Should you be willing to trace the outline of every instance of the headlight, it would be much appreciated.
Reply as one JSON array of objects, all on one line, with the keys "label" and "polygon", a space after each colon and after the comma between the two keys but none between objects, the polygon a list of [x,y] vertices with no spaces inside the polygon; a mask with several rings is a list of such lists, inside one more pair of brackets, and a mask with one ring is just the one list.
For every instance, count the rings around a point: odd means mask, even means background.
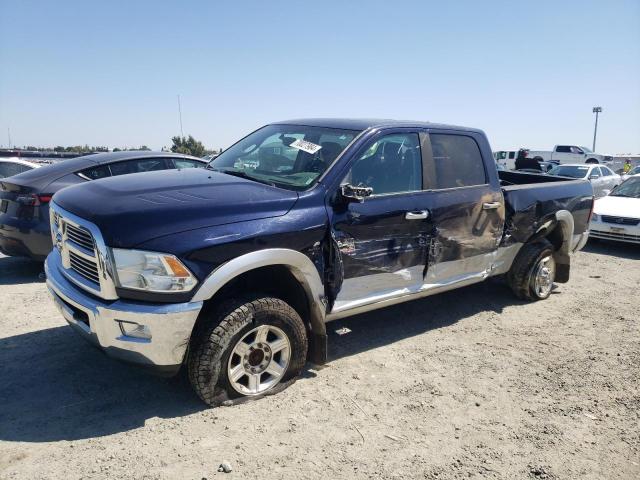
[{"label": "headlight", "polygon": [[599,215],[594,213],[593,215],[592,213],[591,221],[600,221],[600,217]]},{"label": "headlight", "polygon": [[187,268],[173,255],[155,252],[112,248],[117,287],[154,292],[186,292],[192,290],[198,281]]}]

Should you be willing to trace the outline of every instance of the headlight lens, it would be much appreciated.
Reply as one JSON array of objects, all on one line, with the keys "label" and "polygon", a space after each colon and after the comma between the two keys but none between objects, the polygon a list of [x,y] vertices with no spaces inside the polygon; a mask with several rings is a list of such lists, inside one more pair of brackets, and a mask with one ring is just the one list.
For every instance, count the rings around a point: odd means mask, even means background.
[{"label": "headlight lens", "polygon": [[600,217],[599,215],[594,213],[593,215],[592,213],[591,221],[600,221]]},{"label": "headlight lens", "polygon": [[153,292],[160,292],[164,293],[189,291],[195,287],[197,280],[189,270],[175,256],[168,254],[138,250],[118,249],[113,248],[112,251],[118,286],[120,287]]}]

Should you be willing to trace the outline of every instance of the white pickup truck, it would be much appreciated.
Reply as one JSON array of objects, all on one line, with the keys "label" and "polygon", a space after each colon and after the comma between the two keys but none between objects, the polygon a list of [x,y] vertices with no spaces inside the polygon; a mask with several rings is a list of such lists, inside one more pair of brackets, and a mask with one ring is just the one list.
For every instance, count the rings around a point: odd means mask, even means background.
[{"label": "white pickup truck", "polygon": [[594,153],[588,148],[583,146],[567,145],[556,145],[552,151],[536,151],[530,150],[528,156],[538,161],[549,161],[556,162],[561,164],[566,163],[582,163],[597,164],[608,163],[613,160],[613,156]]}]

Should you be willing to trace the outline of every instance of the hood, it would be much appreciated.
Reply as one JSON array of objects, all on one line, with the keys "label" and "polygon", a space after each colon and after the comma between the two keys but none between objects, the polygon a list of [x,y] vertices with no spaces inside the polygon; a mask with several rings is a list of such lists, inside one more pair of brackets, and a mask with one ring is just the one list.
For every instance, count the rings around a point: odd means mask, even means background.
[{"label": "hood", "polygon": [[594,213],[600,215],[614,216],[634,218],[640,218],[640,199],[636,198],[609,196],[606,196],[595,201],[594,208]]},{"label": "hood", "polygon": [[181,170],[169,170],[122,176],[93,181],[64,189],[54,195],[53,201],[64,209],[97,225],[101,231],[107,246],[130,248],[143,242],[161,236],[200,228],[280,216],[286,214],[296,202],[298,193],[205,169],[190,168]]}]

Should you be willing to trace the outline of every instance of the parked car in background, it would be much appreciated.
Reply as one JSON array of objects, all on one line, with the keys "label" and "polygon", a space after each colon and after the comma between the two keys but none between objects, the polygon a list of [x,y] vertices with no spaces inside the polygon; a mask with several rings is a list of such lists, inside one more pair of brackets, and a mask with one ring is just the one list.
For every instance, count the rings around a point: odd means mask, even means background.
[{"label": "parked car in background", "polygon": [[37,260],[43,260],[52,248],[49,224],[49,203],[54,193],[68,186],[113,176],[161,170],[200,167],[206,166],[207,162],[199,158],[166,152],[136,151],[94,154],[70,159],[28,171],[0,180],[0,252],[10,256],[27,256]]},{"label": "parked car in background", "polygon": [[640,176],[635,176],[628,179],[616,188],[607,196],[596,201],[594,207],[594,212],[590,224],[590,237],[601,239],[640,244]]},{"label": "parked car in background", "polygon": [[13,176],[40,167],[44,164],[24,160],[17,157],[11,157],[9,158],[0,158],[0,179]]},{"label": "parked car in background", "polygon": [[596,198],[604,196],[608,194],[622,181],[620,177],[605,165],[565,164],[557,166],[548,171],[548,175],[574,178],[579,179],[586,179],[590,181],[593,187],[594,194]]},{"label": "parked car in background", "polygon": [[640,175],[640,165],[634,167],[626,174],[622,174],[621,176],[622,180],[626,180],[629,178],[633,176]]},{"label": "parked car in background", "polygon": [[613,161],[613,156],[594,153],[588,148],[583,146],[567,145],[556,145],[552,151],[530,151],[530,157],[539,161],[554,161],[560,164],[575,163],[600,164]]},{"label": "parked car in background", "polygon": [[213,406],[233,397],[258,396],[288,385],[302,370],[308,358],[318,365],[327,362],[327,322],[483,281],[503,273],[517,298],[540,301],[550,296],[554,283],[569,281],[571,254],[584,246],[593,202],[592,188],[588,181],[496,170],[486,135],[480,130],[428,123],[337,119],[306,119],[265,125],[226,150],[204,170],[197,169],[111,178],[62,190],[51,201],[52,234],[57,243],[44,264],[52,299],[71,327],[112,356],[170,374],[178,373],[184,363],[193,387],[203,401]]}]

